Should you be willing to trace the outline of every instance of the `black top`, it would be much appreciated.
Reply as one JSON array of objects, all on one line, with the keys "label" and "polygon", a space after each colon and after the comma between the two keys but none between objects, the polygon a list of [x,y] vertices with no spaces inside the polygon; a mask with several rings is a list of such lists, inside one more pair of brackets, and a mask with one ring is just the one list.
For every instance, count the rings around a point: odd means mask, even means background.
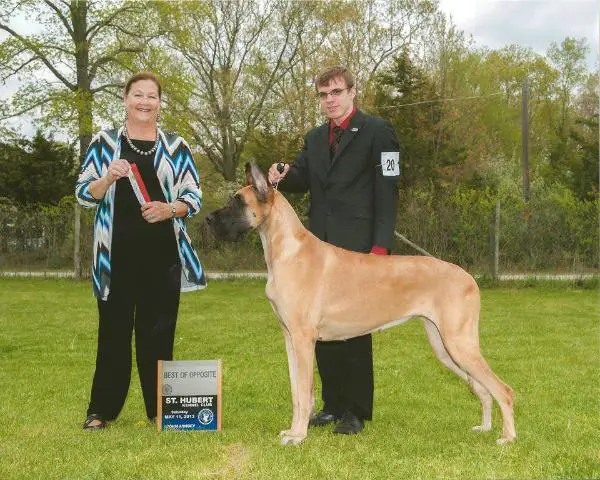
[{"label": "black top", "polygon": [[[171,219],[156,223],[149,223],[142,218],[141,207],[127,177],[117,179],[115,196],[111,256],[111,263],[113,267],[117,264],[133,267],[141,265],[145,267],[165,267],[180,263],[179,259],[173,226]],[[136,164],[151,200],[156,201],[166,202],[165,197],[153,165],[154,159],[154,154],[143,156],[133,151],[126,140],[122,137],[121,146],[121,158]],[[132,140],[135,146],[143,151],[149,151],[153,146],[155,141]]]}]

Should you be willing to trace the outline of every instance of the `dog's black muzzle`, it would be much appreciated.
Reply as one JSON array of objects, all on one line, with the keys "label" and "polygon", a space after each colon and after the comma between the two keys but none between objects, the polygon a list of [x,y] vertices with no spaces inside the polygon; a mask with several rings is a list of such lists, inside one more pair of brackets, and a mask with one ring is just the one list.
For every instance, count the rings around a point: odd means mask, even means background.
[{"label": "dog's black muzzle", "polygon": [[209,214],[205,219],[205,221],[211,231],[217,239],[225,241],[230,241],[234,242],[242,239],[244,235],[251,227],[244,217],[233,211],[228,207],[224,207]]}]

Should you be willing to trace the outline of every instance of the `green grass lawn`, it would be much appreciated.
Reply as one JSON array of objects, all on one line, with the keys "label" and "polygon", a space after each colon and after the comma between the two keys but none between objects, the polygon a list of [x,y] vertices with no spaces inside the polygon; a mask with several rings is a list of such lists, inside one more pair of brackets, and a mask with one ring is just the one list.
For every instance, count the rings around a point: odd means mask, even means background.
[{"label": "green grass lawn", "polygon": [[176,338],[175,359],[223,359],[223,432],[158,432],[146,422],[137,373],[133,376],[129,397],[120,418],[104,432],[81,431],[94,367],[97,314],[89,283],[58,280],[0,278],[0,479],[245,479],[563,479],[600,477],[600,378],[598,294],[596,290],[552,287],[483,289],[482,294],[481,345],[483,353],[496,373],[515,389],[517,441],[507,447],[494,444],[502,426],[499,411],[495,404],[493,432],[475,434],[469,430],[480,421],[480,406],[464,384],[435,360],[419,320],[374,335],[376,397],[374,419],[359,436],[334,436],[328,428],[310,429],[308,439],[298,447],[280,447],[278,432],[290,425],[291,405],[283,336],[264,294],[264,281],[212,282],[207,290],[183,295]]}]

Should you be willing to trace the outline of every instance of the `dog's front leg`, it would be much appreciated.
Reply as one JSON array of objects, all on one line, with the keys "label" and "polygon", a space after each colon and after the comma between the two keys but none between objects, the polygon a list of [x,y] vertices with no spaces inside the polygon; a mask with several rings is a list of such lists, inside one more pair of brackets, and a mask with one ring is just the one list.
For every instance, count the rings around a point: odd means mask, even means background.
[{"label": "dog's front leg", "polygon": [[281,432],[281,443],[284,445],[301,443],[307,435],[309,417],[312,409],[313,361],[315,342],[313,336],[301,331],[286,331],[286,347],[288,354],[288,360],[291,386],[293,410],[291,429]]},{"label": "dog's front leg", "polygon": [[[298,410],[296,407],[298,401],[297,384],[296,378],[297,374],[296,358],[294,354],[294,349],[290,333],[284,325],[284,335],[288,364],[292,405],[292,426],[296,421],[296,417]],[[283,437],[287,435],[291,432],[291,426],[290,429],[281,431],[279,436]]]}]

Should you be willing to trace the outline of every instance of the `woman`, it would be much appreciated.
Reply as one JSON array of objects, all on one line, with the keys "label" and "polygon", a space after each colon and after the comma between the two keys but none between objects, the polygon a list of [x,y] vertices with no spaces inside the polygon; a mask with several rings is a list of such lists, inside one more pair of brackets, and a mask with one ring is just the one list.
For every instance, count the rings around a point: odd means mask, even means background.
[{"label": "woman", "polygon": [[[105,429],[106,422],[117,418],[125,402],[131,377],[131,338],[135,328],[136,359],[148,418],[153,421],[156,415],[157,360],[171,360],[179,302],[179,292],[204,288],[206,284],[204,272],[185,230],[183,218],[198,213],[201,206],[201,193],[197,171],[188,145],[182,138],[162,131],[157,125],[162,91],[158,78],[151,72],[140,72],[129,79],[124,90],[125,122],[121,128],[99,132],[92,140],[86,154],[76,186],[76,198],[84,207],[98,207],[95,218],[92,280],[99,311],[98,350],[89,406],[83,428],[93,430]],[[141,199],[137,186],[149,197],[149,202]]]}]

